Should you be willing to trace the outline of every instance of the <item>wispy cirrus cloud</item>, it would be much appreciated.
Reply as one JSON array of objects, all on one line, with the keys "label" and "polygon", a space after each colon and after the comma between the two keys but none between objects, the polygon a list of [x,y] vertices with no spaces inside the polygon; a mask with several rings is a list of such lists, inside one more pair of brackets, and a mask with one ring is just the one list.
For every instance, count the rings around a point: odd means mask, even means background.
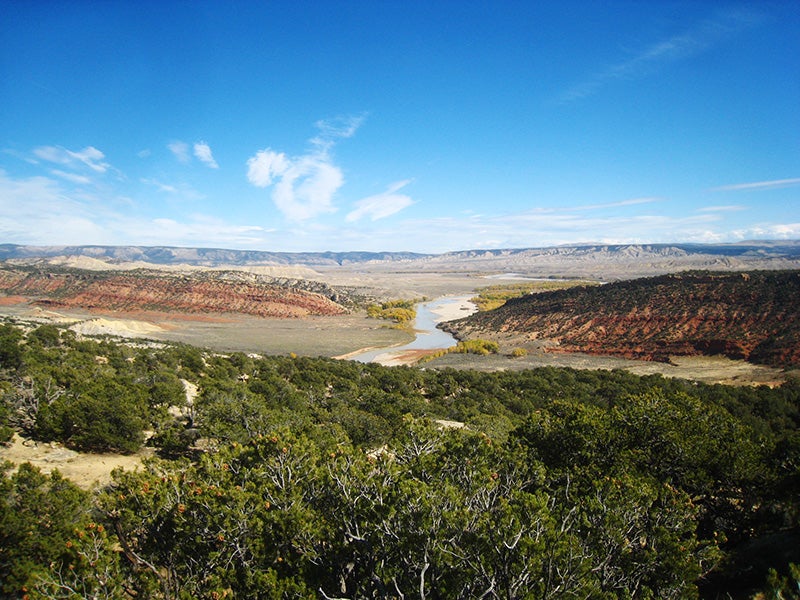
[{"label": "wispy cirrus cloud", "polygon": [[786,179],[772,180],[765,181],[734,184],[725,185],[713,188],[711,191],[721,192],[724,191],[753,191],[766,190],[790,187],[800,185],[800,178],[790,178]]},{"label": "wispy cirrus cloud", "polygon": [[746,210],[746,206],[736,205],[724,205],[722,206],[712,206],[702,207],[697,209],[699,212],[714,213],[735,212],[738,211]]},{"label": "wispy cirrus cloud", "polygon": [[368,216],[373,222],[395,214],[415,203],[410,197],[404,194],[398,194],[397,192],[411,183],[411,180],[404,180],[390,185],[387,190],[379,194],[367,197],[356,202],[356,208],[346,216],[346,222],[354,222]]},{"label": "wispy cirrus cloud", "polygon": [[73,169],[81,169],[85,167],[96,173],[104,173],[110,168],[110,164],[106,162],[104,153],[91,145],[79,151],[72,151],[59,146],[42,146],[34,149],[33,153],[38,159],[67,167]]},{"label": "wispy cirrus cloud", "polygon": [[167,194],[178,200],[193,201],[197,201],[205,198],[204,194],[198,191],[190,185],[184,182],[177,184],[166,183],[154,177],[142,177],[139,181],[144,184],[153,187],[160,192]]},{"label": "wispy cirrus cloud", "polygon": [[601,70],[566,91],[559,99],[564,104],[591,96],[605,86],[617,81],[638,78],[651,73],[670,63],[689,59],[759,23],[763,19],[760,14],[749,8],[737,7],[719,12],[710,18],[699,22],[672,36],[655,42],[633,55]]},{"label": "wispy cirrus cloud", "polygon": [[153,178],[141,178],[140,181],[145,184],[152,186],[158,189],[159,191],[171,194],[176,194],[180,191],[176,187],[171,185],[165,184]]},{"label": "wispy cirrus cloud", "polygon": [[51,169],[50,172],[51,174],[61,178],[75,184],[82,185],[86,185],[92,182],[91,178],[84,175],[81,175],[76,173],[68,172],[58,169]]},{"label": "wispy cirrus cloud", "polygon": [[275,205],[285,217],[293,221],[303,221],[322,214],[335,212],[336,208],[333,204],[334,195],[344,183],[344,177],[340,168],[333,163],[330,153],[337,140],[352,137],[363,121],[363,117],[349,117],[316,122],[318,134],[310,140],[311,150],[306,154],[296,157],[289,157],[284,153],[267,148],[259,151],[247,161],[247,179],[253,186],[264,188],[273,186],[271,197]]},{"label": "wispy cirrus cloud", "polygon": [[350,116],[338,117],[331,119],[319,120],[315,124],[319,132],[317,136],[313,137],[310,142],[316,149],[317,154],[325,155],[328,151],[335,143],[338,139],[347,139],[353,137],[366,118],[364,114],[356,116]]},{"label": "wispy cirrus cloud", "polygon": [[213,156],[212,151],[208,143],[204,141],[201,141],[194,144],[193,149],[195,157],[211,168],[217,169],[218,165]]},{"label": "wispy cirrus cloud", "polygon": [[653,197],[643,197],[639,198],[634,198],[608,203],[592,204],[579,206],[572,208],[566,208],[561,210],[579,211],[604,209],[624,207],[644,204],[648,204],[659,201],[659,198]]},{"label": "wispy cirrus cloud", "polygon": [[191,157],[189,145],[185,142],[179,140],[175,140],[167,144],[167,148],[169,149],[179,162],[188,163]]},{"label": "wispy cirrus cloud", "polygon": [[191,145],[184,141],[180,140],[174,140],[167,144],[167,147],[178,161],[185,164],[190,162],[193,156],[210,168],[216,169],[220,167],[213,156],[212,150],[209,144],[204,141],[199,141]]}]

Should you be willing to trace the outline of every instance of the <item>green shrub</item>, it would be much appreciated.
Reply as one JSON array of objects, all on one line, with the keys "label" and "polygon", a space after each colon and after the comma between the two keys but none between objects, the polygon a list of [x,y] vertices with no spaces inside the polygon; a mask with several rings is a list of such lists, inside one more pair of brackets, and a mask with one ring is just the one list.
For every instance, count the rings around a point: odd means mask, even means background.
[{"label": "green shrub", "polygon": [[483,355],[494,354],[499,351],[499,344],[493,341],[480,339],[476,339],[459,342],[454,351],[457,353],[472,354]]},{"label": "green shrub", "polygon": [[416,300],[393,300],[377,304],[373,304],[367,307],[367,315],[371,318],[389,320],[399,325],[403,325],[412,322],[416,317]]}]

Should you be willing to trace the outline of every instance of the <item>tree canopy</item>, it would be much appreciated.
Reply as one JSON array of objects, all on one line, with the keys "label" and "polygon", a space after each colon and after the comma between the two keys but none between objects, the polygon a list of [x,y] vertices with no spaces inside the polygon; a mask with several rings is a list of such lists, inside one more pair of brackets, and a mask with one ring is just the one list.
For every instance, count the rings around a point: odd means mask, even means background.
[{"label": "tree canopy", "polygon": [[55,440],[80,450],[134,452],[146,442],[161,453],[135,472],[117,471],[110,485],[84,492],[56,474],[45,476],[33,467],[5,468],[0,483],[0,577],[4,597],[53,598],[567,598],[713,598],[733,590],[770,591],[790,598],[798,561],[800,477],[800,382],[792,380],[778,388],[713,386],[618,371],[584,371],[550,368],[495,373],[394,367],[309,357],[222,355],[191,347],[83,339],[57,328],[27,330],[8,324],[0,327],[1,426],[41,440]]}]

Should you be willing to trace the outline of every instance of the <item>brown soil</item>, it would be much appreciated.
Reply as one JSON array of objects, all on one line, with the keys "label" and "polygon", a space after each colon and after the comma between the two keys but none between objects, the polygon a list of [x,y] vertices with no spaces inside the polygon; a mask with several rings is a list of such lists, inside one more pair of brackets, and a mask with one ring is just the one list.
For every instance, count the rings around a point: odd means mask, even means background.
[{"label": "brown soil", "polygon": [[7,460],[16,465],[28,462],[39,468],[45,473],[49,473],[56,469],[63,475],[79,486],[85,489],[103,485],[111,481],[111,471],[119,467],[128,470],[134,470],[140,466],[143,457],[152,455],[152,450],[147,449],[132,455],[106,454],[85,454],[76,452],[56,443],[37,443],[30,440],[26,440],[15,434],[11,444],[7,446],[0,446],[0,461]]},{"label": "brown soil", "polygon": [[783,370],[750,363],[743,360],[734,360],[723,357],[671,357],[670,363],[658,362],[574,353],[570,354],[535,352],[523,357],[509,357],[510,349],[501,347],[501,354],[482,356],[466,354],[448,354],[425,363],[425,367],[430,369],[441,368],[472,369],[484,371],[520,370],[547,366],[580,369],[622,369],[638,375],[659,375],[684,379],[710,384],[722,384],[740,386],[761,385],[776,386],[786,382],[787,373]]}]

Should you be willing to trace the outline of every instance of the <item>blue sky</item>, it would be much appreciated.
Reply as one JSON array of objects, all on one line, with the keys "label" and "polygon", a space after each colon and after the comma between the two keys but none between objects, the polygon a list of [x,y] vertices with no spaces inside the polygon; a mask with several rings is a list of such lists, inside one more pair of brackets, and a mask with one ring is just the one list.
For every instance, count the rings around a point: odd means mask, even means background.
[{"label": "blue sky", "polygon": [[84,244],[202,246],[279,251],[442,251],[483,248],[513,248],[585,243],[731,242],[753,239],[800,239],[800,5],[796,2],[493,2],[461,1],[84,2],[0,0],[0,242],[43,245]]}]

